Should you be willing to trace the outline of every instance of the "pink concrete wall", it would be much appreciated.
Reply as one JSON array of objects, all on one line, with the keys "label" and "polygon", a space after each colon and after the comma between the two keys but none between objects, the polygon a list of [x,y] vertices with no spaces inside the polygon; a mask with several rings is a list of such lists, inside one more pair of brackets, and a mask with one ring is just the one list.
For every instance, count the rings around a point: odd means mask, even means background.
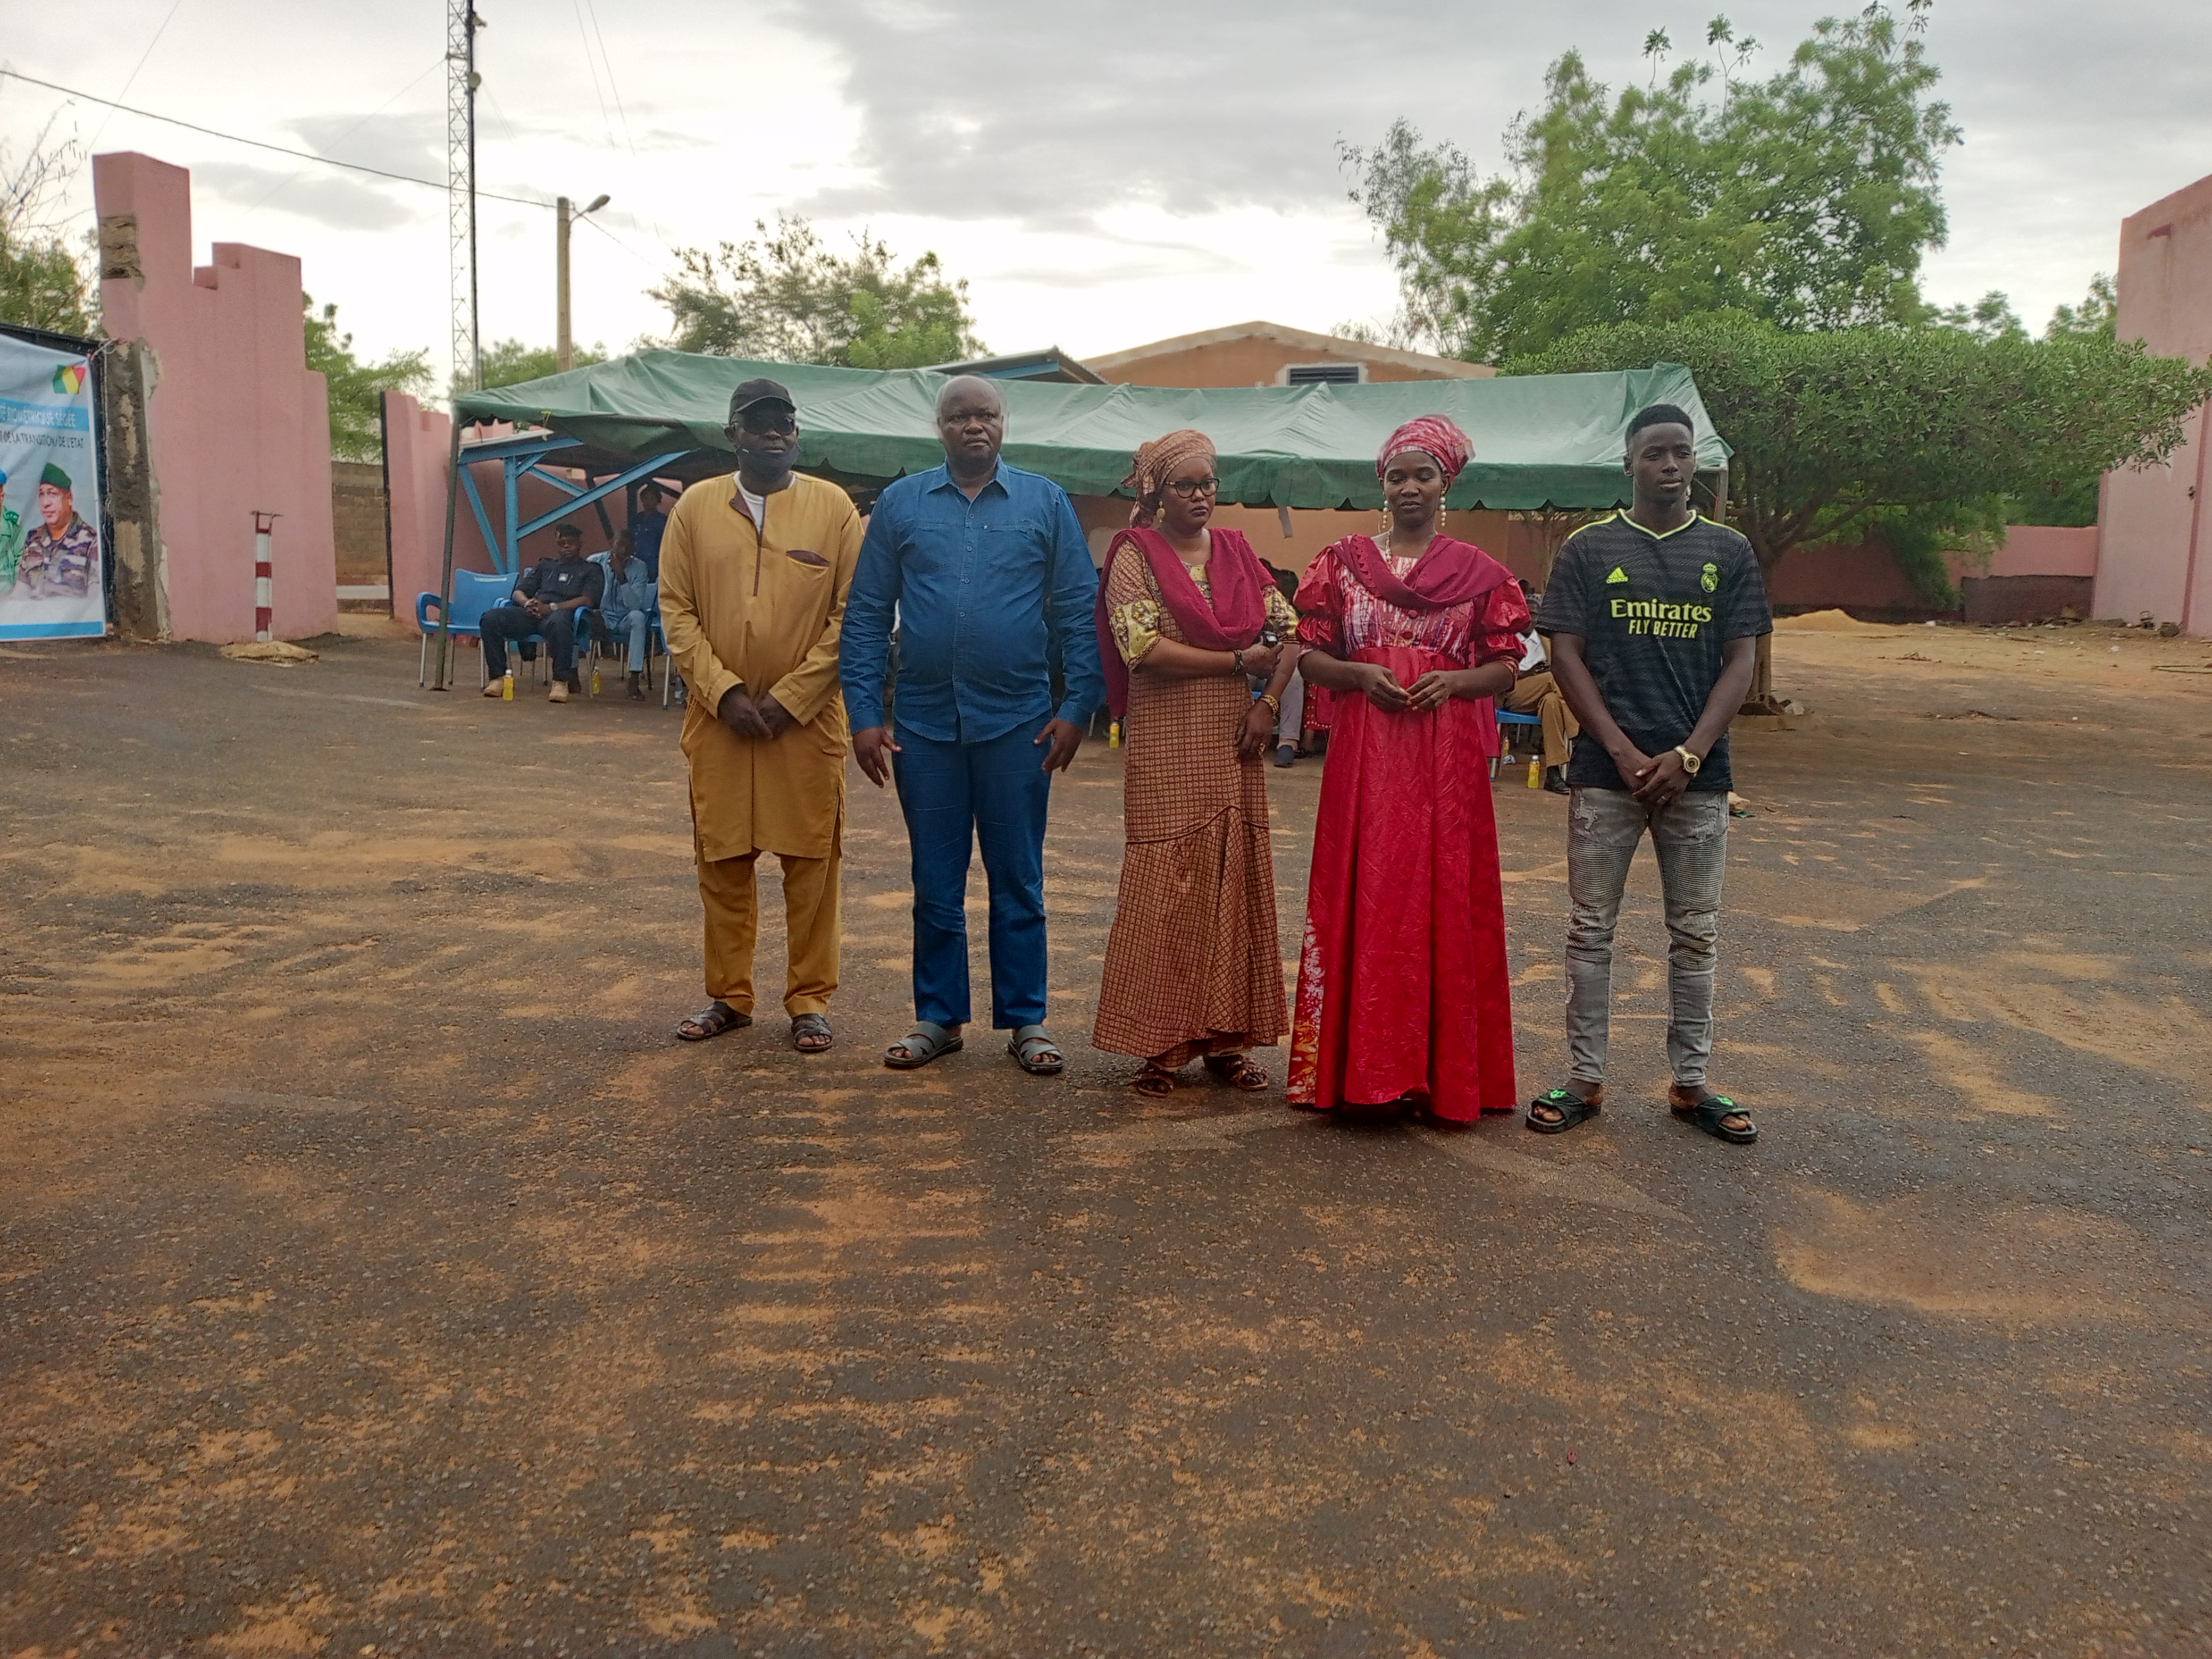
[{"label": "pink concrete wall", "polygon": [[1996,553],[1987,569],[1954,560],[1954,580],[1960,575],[2095,577],[2100,567],[2100,538],[2098,527],[2021,526],[2009,527],[2005,545]]},{"label": "pink concrete wall", "polygon": [[254,635],[253,511],[274,512],[274,632],[294,638],[334,630],[337,616],[326,390],[323,377],[305,368],[301,266],[296,258],[236,244],[215,244],[210,265],[193,267],[189,173],[142,155],[119,152],[94,157],[94,191],[103,242],[103,326],[112,338],[145,342],[157,369],[149,400],[149,447],[159,503],[163,568],[173,636],[226,643]]},{"label": "pink concrete wall", "polygon": [[[1834,608],[1875,611],[1927,611],[1929,607],[1883,544],[1870,543],[1852,546],[1800,547],[1785,555],[1770,582],[1770,602],[1792,610]],[[1978,577],[2093,577],[2099,567],[2099,532],[2094,527],[2013,526],[2008,530],[2006,544],[1993,556],[1987,568],[1960,554],[1948,559],[1954,583]]]},{"label": "pink concrete wall", "polygon": [[[2161,469],[2106,474],[2100,499],[2104,544],[2094,601],[2096,616],[2135,621],[2144,611],[2197,634],[2212,631],[2212,516],[2199,511],[2207,483],[2209,410],[2194,419],[2190,439]],[[2212,352],[2212,177],[2207,177],[2126,218],[2122,223],[2118,270],[2118,331],[2121,339],[2142,339],[2154,354],[2185,356],[2201,362]]]},{"label": "pink concrete wall", "polygon": [[1887,547],[1876,543],[1855,545],[1799,547],[1786,553],[1772,574],[1768,584],[1770,603],[1778,607],[1875,611],[1927,610],[1929,605],[1899,568]]}]

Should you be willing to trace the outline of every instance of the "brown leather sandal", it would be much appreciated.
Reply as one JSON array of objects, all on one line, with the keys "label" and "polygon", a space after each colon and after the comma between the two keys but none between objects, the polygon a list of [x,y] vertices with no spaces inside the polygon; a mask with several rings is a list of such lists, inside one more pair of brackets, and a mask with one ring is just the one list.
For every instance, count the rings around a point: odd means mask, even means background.
[{"label": "brown leather sandal", "polygon": [[1164,1097],[1173,1092],[1176,1085],[1176,1079],[1172,1073],[1147,1060],[1129,1085],[1139,1093],[1152,1098]]},{"label": "brown leather sandal", "polygon": [[1206,1070],[1218,1079],[1241,1091],[1255,1091],[1267,1088],[1270,1083],[1267,1074],[1245,1054],[1206,1055],[1203,1062]]},{"label": "brown leather sandal", "polygon": [[733,1029],[741,1029],[752,1024],[752,1016],[732,1008],[717,999],[705,1010],[680,1022],[674,1030],[680,1040],[690,1042],[706,1041]]}]

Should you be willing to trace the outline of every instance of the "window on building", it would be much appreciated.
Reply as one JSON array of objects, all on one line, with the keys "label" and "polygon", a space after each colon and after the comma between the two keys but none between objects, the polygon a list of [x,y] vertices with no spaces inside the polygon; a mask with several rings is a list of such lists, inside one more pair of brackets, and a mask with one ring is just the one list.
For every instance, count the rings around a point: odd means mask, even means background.
[{"label": "window on building", "polygon": [[1325,384],[1360,384],[1363,380],[1362,366],[1352,363],[1291,364],[1285,370],[1285,384],[1291,386]]}]

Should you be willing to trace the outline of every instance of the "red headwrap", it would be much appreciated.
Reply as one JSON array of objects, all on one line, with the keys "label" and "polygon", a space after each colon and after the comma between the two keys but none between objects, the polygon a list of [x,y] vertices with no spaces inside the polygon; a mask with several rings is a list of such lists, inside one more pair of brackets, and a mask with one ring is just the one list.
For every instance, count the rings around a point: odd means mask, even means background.
[{"label": "red headwrap", "polygon": [[1131,471],[1122,485],[1133,490],[1136,499],[1130,514],[1130,524],[1136,527],[1151,527],[1158,511],[1160,494],[1166,482],[1188,460],[1202,455],[1210,464],[1217,453],[1212,441],[1200,431],[1185,428],[1141,445],[1133,456]]},{"label": "red headwrap", "polygon": [[1411,419],[1392,433],[1378,453],[1376,469],[1378,478],[1382,476],[1390,459],[1408,450],[1419,450],[1434,458],[1443,472],[1448,489],[1474,454],[1470,438],[1448,416],[1431,415]]}]

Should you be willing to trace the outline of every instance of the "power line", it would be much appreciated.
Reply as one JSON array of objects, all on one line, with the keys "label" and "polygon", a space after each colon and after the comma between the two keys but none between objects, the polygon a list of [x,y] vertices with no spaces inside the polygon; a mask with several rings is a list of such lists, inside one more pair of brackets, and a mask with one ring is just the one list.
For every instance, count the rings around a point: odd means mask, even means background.
[{"label": "power line", "polygon": [[596,219],[584,216],[581,222],[596,230],[620,249],[651,269],[654,268],[651,261],[599,223]]},{"label": "power line", "polygon": [[[374,111],[362,118],[331,142],[332,149],[342,144],[396,102],[429,74],[444,64],[443,58],[435,60]],[[255,212],[301,178],[306,170],[303,167],[294,173],[253,203],[247,211]]]},{"label": "power line", "polygon": [[623,125],[625,139],[635,160],[636,149],[628,123],[626,108],[617,84],[610,55],[607,51],[596,13],[595,0],[585,0],[586,9],[590,17],[592,30],[598,41],[599,56],[605,70],[609,91],[615,99],[617,112]]},{"label": "power line", "polygon": [[[182,3],[182,0],[172,0],[172,4],[118,95],[126,97]],[[88,155],[96,147],[111,116],[105,118],[85,149]]]},{"label": "power line", "polygon": [[600,89],[599,68],[592,60],[591,42],[586,29],[580,0],[572,0],[580,41],[584,50],[587,70],[593,81],[595,96],[601,110],[603,127],[611,149],[613,146],[613,138],[604,93]]},{"label": "power line", "polygon": [[[191,131],[204,135],[314,163],[356,172],[447,192],[448,186],[445,184],[284,147],[222,131],[187,121],[131,106],[0,67],[0,77],[9,78],[125,112]],[[555,205],[550,202],[481,191],[477,193],[484,198],[546,209]]]}]

